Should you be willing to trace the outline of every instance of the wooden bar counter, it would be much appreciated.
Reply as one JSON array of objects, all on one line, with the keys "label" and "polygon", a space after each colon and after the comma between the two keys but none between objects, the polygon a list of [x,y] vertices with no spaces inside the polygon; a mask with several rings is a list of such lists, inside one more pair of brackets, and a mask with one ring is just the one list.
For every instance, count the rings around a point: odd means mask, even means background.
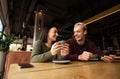
[{"label": "wooden bar counter", "polygon": [[24,63],[30,63],[30,61],[31,51],[9,51],[6,57],[5,67],[4,78],[5,79],[9,79],[7,78],[8,74],[9,68],[11,64]]},{"label": "wooden bar counter", "polygon": [[71,63],[67,64],[57,64],[50,62],[52,63],[30,63],[35,67],[31,68],[18,68],[18,64],[13,64],[10,66],[10,70],[8,74],[8,79],[120,79],[120,62],[108,63],[103,62],[99,61],[91,62],[81,62],[77,61],[77,62],[72,61]]}]

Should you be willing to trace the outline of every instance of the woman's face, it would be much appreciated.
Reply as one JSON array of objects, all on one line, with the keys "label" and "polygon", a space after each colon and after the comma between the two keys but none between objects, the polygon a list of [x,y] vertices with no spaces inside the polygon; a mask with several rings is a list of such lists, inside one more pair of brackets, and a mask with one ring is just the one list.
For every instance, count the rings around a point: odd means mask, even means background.
[{"label": "woman's face", "polygon": [[49,30],[48,35],[48,40],[52,41],[56,41],[57,40],[58,32],[57,28],[55,27],[53,27]]}]

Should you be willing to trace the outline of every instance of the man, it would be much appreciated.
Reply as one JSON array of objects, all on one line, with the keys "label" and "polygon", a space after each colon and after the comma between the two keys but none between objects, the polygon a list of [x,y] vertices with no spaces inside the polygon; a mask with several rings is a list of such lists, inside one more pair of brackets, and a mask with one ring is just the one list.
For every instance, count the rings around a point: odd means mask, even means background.
[{"label": "man", "polygon": [[87,28],[85,24],[81,22],[79,22],[75,24],[74,27],[73,32],[74,30],[74,38],[69,39],[67,42],[70,46],[70,52],[67,56],[67,59],[74,60],[88,61],[91,57],[92,58],[96,53],[98,57],[98,58],[102,60],[107,62],[111,62],[113,60],[114,56],[113,55],[107,56],[104,55],[100,48],[99,48],[91,41],[85,38],[85,37],[87,33]]}]

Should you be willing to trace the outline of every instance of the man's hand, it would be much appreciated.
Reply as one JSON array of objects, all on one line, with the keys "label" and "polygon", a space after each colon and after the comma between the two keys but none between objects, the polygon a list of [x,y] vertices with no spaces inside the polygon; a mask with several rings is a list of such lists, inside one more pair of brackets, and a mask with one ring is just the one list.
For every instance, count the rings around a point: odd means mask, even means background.
[{"label": "man's hand", "polygon": [[84,51],[81,55],[78,56],[78,60],[88,61],[93,55],[91,52]]},{"label": "man's hand", "polygon": [[66,44],[62,44],[61,51],[61,56],[65,56],[69,54],[69,44],[65,43]]},{"label": "man's hand", "polygon": [[108,55],[105,55],[101,57],[101,61],[102,60],[106,62],[110,62],[109,63],[113,61],[115,56],[116,55],[112,55],[106,56]]}]

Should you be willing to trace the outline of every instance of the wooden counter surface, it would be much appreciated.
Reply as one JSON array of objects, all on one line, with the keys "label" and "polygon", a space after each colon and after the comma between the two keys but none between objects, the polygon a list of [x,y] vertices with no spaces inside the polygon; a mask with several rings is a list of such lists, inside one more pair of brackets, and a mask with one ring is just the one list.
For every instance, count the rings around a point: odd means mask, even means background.
[{"label": "wooden counter surface", "polygon": [[108,63],[98,61],[92,62],[75,62],[73,61],[69,64],[57,64],[50,62],[52,63],[30,63],[35,67],[31,68],[24,68],[22,69],[18,68],[18,64],[13,64],[10,66],[10,70],[8,74],[8,79],[120,79],[120,62]]}]

